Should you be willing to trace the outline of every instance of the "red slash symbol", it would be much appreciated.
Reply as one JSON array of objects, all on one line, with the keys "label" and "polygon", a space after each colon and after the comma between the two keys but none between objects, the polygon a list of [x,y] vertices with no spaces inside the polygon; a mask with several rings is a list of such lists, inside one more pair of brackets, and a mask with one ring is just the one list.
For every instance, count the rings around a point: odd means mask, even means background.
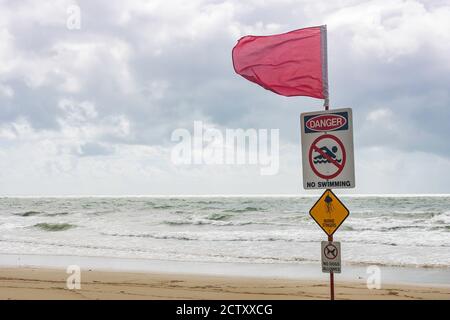
[{"label": "red slash symbol", "polygon": [[[329,134],[325,134],[318,137],[311,145],[309,152],[309,162],[312,169],[315,174],[321,178],[328,180],[328,179],[332,179],[339,175],[342,171],[345,166],[346,158],[346,154],[344,146],[342,142],[335,136]],[[330,152],[326,152],[321,148],[318,147],[318,143],[322,140],[327,138],[333,140],[340,147],[342,154],[342,159],[339,161],[334,157],[330,155]],[[337,170],[330,174],[321,173],[315,165],[313,159],[313,151],[317,152],[325,161],[330,163],[334,165]]]}]

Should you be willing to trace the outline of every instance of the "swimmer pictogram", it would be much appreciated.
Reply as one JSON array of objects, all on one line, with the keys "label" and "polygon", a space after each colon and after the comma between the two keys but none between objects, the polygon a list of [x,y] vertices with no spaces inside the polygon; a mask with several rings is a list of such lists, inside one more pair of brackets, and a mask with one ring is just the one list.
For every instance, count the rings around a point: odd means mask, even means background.
[{"label": "swimmer pictogram", "polygon": [[340,139],[333,135],[329,134],[325,134],[318,137],[311,145],[309,152],[309,161],[312,171],[319,177],[323,179],[332,179],[339,175],[344,170],[346,159],[346,153],[345,148]]}]

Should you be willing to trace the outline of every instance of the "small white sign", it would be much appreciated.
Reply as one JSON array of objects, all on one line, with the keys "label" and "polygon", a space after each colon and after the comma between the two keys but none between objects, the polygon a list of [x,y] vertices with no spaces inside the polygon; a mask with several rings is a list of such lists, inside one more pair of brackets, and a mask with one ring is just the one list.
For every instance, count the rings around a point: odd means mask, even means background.
[{"label": "small white sign", "polygon": [[340,242],[336,242],[322,241],[321,244],[322,268],[322,272],[327,273],[333,272],[334,273],[341,273],[341,249]]},{"label": "small white sign", "polygon": [[303,113],[301,115],[301,132],[303,175],[303,185],[304,189],[322,189],[351,188],[355,187],[354,157],[353,150],[353,136],[352,113],[351,108]]}]

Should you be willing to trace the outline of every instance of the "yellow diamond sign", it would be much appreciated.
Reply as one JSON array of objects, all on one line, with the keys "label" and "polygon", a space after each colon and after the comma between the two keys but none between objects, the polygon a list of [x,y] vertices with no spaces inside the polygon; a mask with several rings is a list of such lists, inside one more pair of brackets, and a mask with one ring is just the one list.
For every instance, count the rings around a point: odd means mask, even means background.
[{"label": "yellow diamond sign", "polygon": [[331,236],[340,226],[347,217],[349,215],[349,211],[344,205],[330,189],[327,189],[322,195],[319,199],[314,205],[309,212],[311,216],[319,225],[323,229],[327,235]]}]

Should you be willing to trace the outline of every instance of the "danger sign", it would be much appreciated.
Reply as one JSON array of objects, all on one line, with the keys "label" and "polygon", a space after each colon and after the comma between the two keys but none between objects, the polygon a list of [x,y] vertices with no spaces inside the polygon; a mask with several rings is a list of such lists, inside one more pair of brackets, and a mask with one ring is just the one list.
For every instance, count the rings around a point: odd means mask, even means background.
[{"label": "danger sign", "polygon": [[303,164],[303,184],[305,189],[348,188],[355,188],[353,150],[352,113],[350,108],[328,111],[314,112],[301,114],[301,129]]}]

